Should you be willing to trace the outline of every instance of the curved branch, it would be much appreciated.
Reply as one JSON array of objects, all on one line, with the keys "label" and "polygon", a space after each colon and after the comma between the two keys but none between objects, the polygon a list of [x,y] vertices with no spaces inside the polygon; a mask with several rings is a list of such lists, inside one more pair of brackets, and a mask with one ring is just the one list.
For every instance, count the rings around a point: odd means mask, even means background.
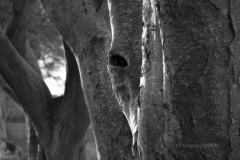
[{"label": "curved branch", "polygon": [[48,103],[53,99],[48,89],[41,76],[22,58],[14,48],[11,43],[0,29],[0,72],[5,80],[13,90],[18,97],[22,104],[25,111],[29,116],[32,121],[33,121],[36,128],[39,133],[42,131],[44,122],[45,122],[47,117],[49,117],[48,112]]},{"label": "curved branch", "polygon": [[[73,53],[65,41],[63,41],[63,42],[65,53],[67,64],[67,72],[65,86],[65,90],[63,98],[63,101],[61,101],[58,114],[62,117],[62,119],[66,120],[74,114],[77,110],[83,114],[88,113],[84,117],[80,120],[87,123],[82,124],[84,125],[89,124],[90,120],[87,108],[82,90],[80,78],[80,74],[78,69],[78,65],[75,57]],[[81,128],[84,130],[83,128],[79,126],[79,128]]]},{"label": "curved branch", "polygon": [[138,148],[141,153],[143,159],[157,159],[162,156],[161,153],[169,151],[164,146],[163,138],[165,129],[165,124],[164,113],[168,112],[164,110],[163,99],[163,57],[160,35],[160,27],[157,21],[159,17],[158,16],[156,11],[155,0],[144,0],[143,3],[144,7],[143,22],[143,28],[144,32],[143,37],[143,56],[142,75],[141,79],[143,80],[141,86],[141,93],[139,103],[140,107],[138,117]]}]

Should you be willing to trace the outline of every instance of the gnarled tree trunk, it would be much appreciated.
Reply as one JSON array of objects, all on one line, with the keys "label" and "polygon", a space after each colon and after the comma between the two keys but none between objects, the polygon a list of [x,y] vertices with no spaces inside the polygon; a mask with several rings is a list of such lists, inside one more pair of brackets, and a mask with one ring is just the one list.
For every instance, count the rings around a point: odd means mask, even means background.
[{"label": "gnarled tree trunk", "polygon": [[[99,159],[132,159],[130,148],[132,138],[132,146],[139,146],[132,153],[140,159],[165,159],[169,160],[178,159],[237,159],[239,155],[239,120],[238,116],[239,110],[239,36],[240,13],[238,0],[221,1],[211,0],[196,1],[192,0],[172,0],[144,1],[142,10],[142,1],[135,0],[131,1],[117,1],[109,0],[110,17],[112,28],[112,36],[110,32],[106,1],[72,1],[67,3],[61,0],[41,1],[44,8],[59,30],[73,49],[79,61],[83,88],[93,124],[99,153]],[[113,89],[122,108],[118,107],[112,93],[106,68],[107,62],[106,53],[109,52],[109,68]],[[129,130],[126,126],[126,121],[120,111],[126,115],[133,137],[129,134]],[[143,15],[143,46],[144,52],[141,56],[142,16]],[[139,86],[141,70],[141,59],[143,55],[141,93]],[[120,119],[115,119],[118,114]],[[139,157],[135,151],[138,150]],[[121,135],[117,135],[120,131]]]},{"label": "gnarled tree trunk", "polygon": [[41,0],[43,7],[50,18],[57,27],[62,36],[63,36],[73,49],[74,52],[78,59],[82,82],[82,85],[86,101],[90,114],[93,125],[94,133],[97,146],[98,158],[102,160],[109,159],[133,159],[132,153],[130,149],[131,147],[131,132],[129,127],[128,127],[126,119],[122,113],[117,101],[112,91],[111,82],[107,68],[108,60],[108,54],[111,42],[111,32],[109,20],[109,15],[107,1],[105,0],[97,1],[99,0],[88,1],[90,0],[77,1],[51,0]]}]

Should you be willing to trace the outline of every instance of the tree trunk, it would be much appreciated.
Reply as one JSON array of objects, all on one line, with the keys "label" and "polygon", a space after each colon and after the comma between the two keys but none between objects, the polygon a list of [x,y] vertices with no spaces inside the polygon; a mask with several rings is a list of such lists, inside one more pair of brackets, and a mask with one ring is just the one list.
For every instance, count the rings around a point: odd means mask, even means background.
[{"label": "tree trunk", "polygon": [[43,6],[46,12],[57,27],[60,33],[73,48],[74,53],[77,55],[79,63],[83,89],[86,101],[90,114],[93,125],[94,133],[97,146],[98,159],[102,160],[109,159],[133,159],[132,153],[130,149],[131,147],[131,132],[127,124],[126,118],[123,115],[115,97],[112,91],[111,82],[107,67],[108,62],[107,55],[109,51],[111,40],[111,32],[109,20],[109,14],[106,0],[101,1],[95,0],[91,1],[85,0],[81,2],[73,1],[66,2],[62,0],[41,0]]},{"label": "tree trunk", "polygon": [[[130,126],[133,138],[132,146],[138,144],[139,159],[191,160],[196,159],[229,159],[236,160],[239,156],[239,96],[240,92],[239,85],[239,41],[240,13],[238,0],[221,1],[211,0],[196,1],[192,0],[172,0],[144,1],[143,23],[144,27],[143,37],[143,56],[141,94],[139,94],[139,87],[141,68],[142,5],[142,1],[117,1],[109,0],[110,16],[112,28],[112,42],[109,54],[109,69],[114,91]],[[106,1],[84,2],[80,3],[73,1],[67,3],[61,0],[42,1],[43,6],[62,34],[73,48],[79,60],[83,89],[93,123],[100,159],[129,159],[133,158],[129,152],[130,142],[129,130],[122,116],[110,89],[106,68],[106,54],[109,50],[111,36],[106,8]],[[125,139],[126,143],[116,143]],[[118,113],[121,120],[115,118]],[[122,130],[122,135],[115,136]]]},{"label": "tree trunk", "polygon": [[238,85],[239,65],[238,44],[239,12],[240,14],[238,0],[224,1],[207,0],[201,1],[173,1],[159,0],[160,4],[160,11],[163,34],[164,66],[164,100],[166,109],[171,112],[164,112],[165,122],[165,132],[163,139],[166,148],[169,153],[165,152],[164,159],[184,159],[188,160],[195,159],[237,159],[239,156],[239,145],[238,143],[239,139],[237,126],[239,123],[237,116],[239,111],[238,107],[239,103],[239,83]]}]

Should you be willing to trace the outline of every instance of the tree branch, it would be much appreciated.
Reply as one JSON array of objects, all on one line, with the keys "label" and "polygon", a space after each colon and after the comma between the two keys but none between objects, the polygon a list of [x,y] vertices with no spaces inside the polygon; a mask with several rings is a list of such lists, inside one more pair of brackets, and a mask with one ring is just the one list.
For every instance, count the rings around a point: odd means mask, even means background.
[{"label": "tree branch", "polygon": [[[82,114],[87,113],[87,115],[83,117],[84,118],[80,120],[83,122],[86,122],[87,126],[89,125],[90,119],[88,115],[88,112],[81,86],[80,76],[78,68],[78,65],[75,57],[71,50],[65,41],[63,41],[63,42],[65,53],[67,64],[67,72],[65,86],[65,90],[63,98],[63,100],[60,105],[58,115],[60,115],[62,119],[66,120],[70,117],[78,110]],[[79,126],[79,128],[83,128],[81,127]]]},{"label": "tree branch", "polygon": [[41,76],[22,58],[14,48],[11,43],[1,30],[0,31],[0,68],[0,72],[3,77],[16,94],[23,105],[25,111],[33,122],[38,132],[41,133],[43,128],[43,125],[49,115],[48,114],[48,103],[53,99],[48,89]]}]

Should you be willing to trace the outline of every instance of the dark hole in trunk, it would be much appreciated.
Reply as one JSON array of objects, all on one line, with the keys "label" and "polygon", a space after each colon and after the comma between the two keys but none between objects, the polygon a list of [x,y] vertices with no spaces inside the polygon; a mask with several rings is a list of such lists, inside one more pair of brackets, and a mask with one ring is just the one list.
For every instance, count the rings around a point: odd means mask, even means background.
[{"label": "dark hole in trunk", "polygon": [[109,63],[110,61],[110,65],[115,66],[126,67],[128,64],[127,60],[123,57],[119,55],[112,55],[110,58]]}]

